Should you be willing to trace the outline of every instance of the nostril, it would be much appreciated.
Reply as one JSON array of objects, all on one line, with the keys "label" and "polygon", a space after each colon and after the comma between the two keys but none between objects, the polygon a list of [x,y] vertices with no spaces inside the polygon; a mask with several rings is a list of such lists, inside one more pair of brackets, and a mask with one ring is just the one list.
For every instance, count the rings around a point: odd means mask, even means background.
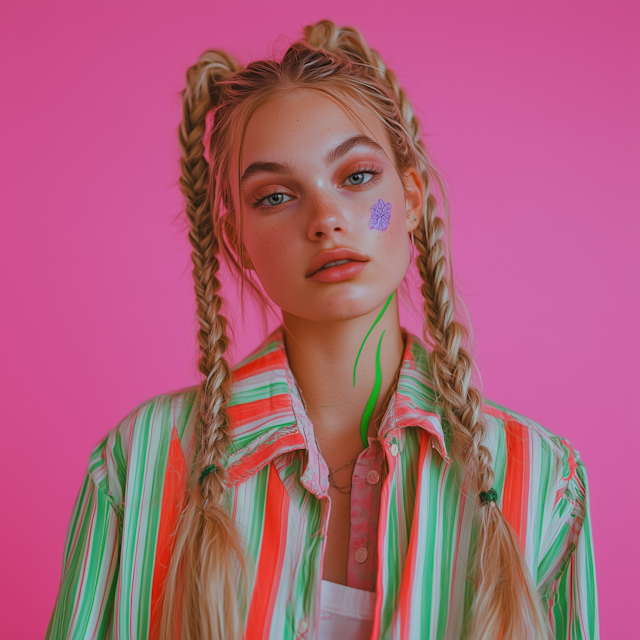
[{"label": "nostril", "polygon": [[318,231],[315,233],[316,237],[321,238],[323,234],[322,233],[321,231]]}]

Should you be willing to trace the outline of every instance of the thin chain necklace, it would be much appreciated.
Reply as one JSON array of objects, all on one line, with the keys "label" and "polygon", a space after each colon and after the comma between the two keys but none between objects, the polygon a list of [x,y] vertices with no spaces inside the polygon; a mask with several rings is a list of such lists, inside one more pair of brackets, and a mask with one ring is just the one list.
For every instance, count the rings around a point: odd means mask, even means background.
[{"label": "thin chain necklace", "polygon": [[[338,485],[333,478],[334,474],[355,462],[359,458],[359,453],[356,457],[338,469],[334,469],[327,464],[329,471],[328,478],[330,486],[334,487],[339,491],[344,494],[350,493],[352,489],[352,483],[344,485]],[[306,413],[307,410],[307,406],[301,391],[296,383],[296,387]],[[314,438],[318,451],[324,459],[324,457],[317,439],[314,434]]]},{"label": "thin chain necklace", "polygon": [[341,486],[335,483],[333,476],[336,472],[341,470],[350,465],[356,461],[358,456],[341,467],[335,470],[328,466],[329,470],[329,474],[328,477],[330,485],[335,488],[343,494],[350,493],[352,489],[352,483],[347,484]]},{"label": "thin chain necklace", "polygon": [[[336,469],[334,469],[327,464],[329,471],[328,478],[330,486],[334,487],[339,491],[344,494],[350,493],[352,489],[352,483],[347,484],[343,485],[338,485],[333,478],[334,474],[343,469],[354,463],[358,459],[359,455],[344,465]],[[314,437],[318,450],[322,454],[317,438]]]}]

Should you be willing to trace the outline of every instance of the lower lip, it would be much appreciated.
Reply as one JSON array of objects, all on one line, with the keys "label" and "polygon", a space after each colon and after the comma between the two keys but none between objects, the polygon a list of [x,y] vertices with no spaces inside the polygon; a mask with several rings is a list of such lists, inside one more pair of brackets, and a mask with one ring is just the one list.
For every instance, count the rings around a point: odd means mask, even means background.
[{"label": "lower lip", "polygon": [[326,269],[321,269],[308,278],[312,280],[323,283],[331,283],[338,282],[350,279],[354,277],[363,270],[367,263],[368,262],[359,262],[352,261]]}]

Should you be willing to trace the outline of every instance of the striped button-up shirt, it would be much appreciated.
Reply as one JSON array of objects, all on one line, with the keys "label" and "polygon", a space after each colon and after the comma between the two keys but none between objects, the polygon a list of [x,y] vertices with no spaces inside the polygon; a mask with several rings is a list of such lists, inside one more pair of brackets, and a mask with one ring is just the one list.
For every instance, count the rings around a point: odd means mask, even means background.
[{"label": "striped button-up shirt", "polygon": [[[376,591],[372,639],[464,639],[471,623],[474,590],[472,562],[476,537],[474,516],[478,503],[458,463],[449,456],[450,444],[429,378],[428,355],[420,340],[409,334],[397,383],[375,438],[369,438],[384,464],[384,477],[370,484],[380,486],[377,496],[358,485],[373,470],[365,450],[360,457],[351,510],[352,527],[348,572],[350,585]],[[147,401],[116,426],[95,449],[72,513],[65,544],[62,579],[47,638],[116,638],[131,640],[157,636],[162,597],[176,526],[195,457],[198,402],[197,387]],[[225,460],[228,476],[227,505],[246,549],[249,587],[245,639],[251,640],[315,639],[318,629],[322,568],[330,508],[328,468],[320,453],[286,357],[282,333],[278,330],[254,353],[234,369],[230,410],[234,432]],[[491,451],[500,506],[515,532],[557,638],[598,638],[598,613],[586,471],[576,451],[564,439],[523,417],[487,401],[484,408],[489,427],[486,443]],[[374,559],[366,568],[351,557],[363,546]]]}]

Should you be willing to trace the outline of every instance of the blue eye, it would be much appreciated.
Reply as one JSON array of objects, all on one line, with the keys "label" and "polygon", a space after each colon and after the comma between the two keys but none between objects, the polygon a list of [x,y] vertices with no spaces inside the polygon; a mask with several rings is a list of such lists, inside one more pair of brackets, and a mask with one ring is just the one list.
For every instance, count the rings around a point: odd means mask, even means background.
[{"label": "blue eye", "polygon": [[380,174],[381,171],[372,167],[360,167],[356,172],[351,174],[347,179],[347,183],[352,186],[357,186],[368,183],[370,181],[376,176]]},{"label": "blue eye", "polygon": [[363,173],[355,173],[348,177],[348,180],[350,180],[352,184],[356,185],[365,183],[366,182],[365,177],[366,173],[362,172]]},{"label": "blue eye", "polygon": [[274,207],[286,202],[285,198],[290,199],[292,198],[285,194],[278,192],[274,192],[263,197],[258,200],[254,201],[254,206],[268,208]]}]

